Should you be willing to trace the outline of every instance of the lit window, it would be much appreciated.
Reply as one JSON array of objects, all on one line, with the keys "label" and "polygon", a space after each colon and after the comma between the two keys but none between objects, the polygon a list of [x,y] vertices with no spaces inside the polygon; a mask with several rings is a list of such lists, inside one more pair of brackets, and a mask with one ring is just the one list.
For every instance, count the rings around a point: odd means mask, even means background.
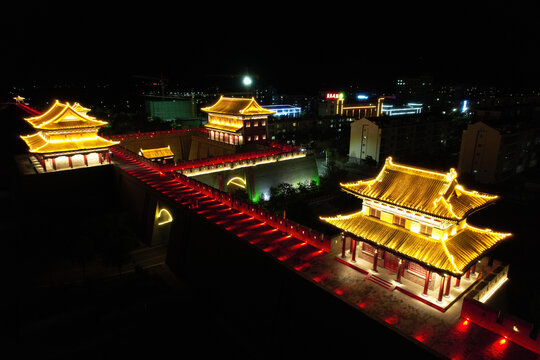
[{"label": "lit window", "polygon": [[258,121],[254,121],[254,127],[258,126]]},{"label": "lit window", "polygon": [[381,211],[373,208],[369,208],[369,216],[370,216],[380,219],[381,215]]},{"label": "lit window", "polygon": [[393,215],[393,224],[398,226],[405,227],[405,223],[406,219],[402,217],[395,215]]},{"label": "lit window", "polygon": [[429,226],[421,224],[420,227],[420,233],[425,234],[423,235],[431,236],[433,228]]},{"label": "lit window", "polygon": [[247,139],[249,141],[251,141],[251,136],[248,136]]},{"label": "lit window", "polygon": [[245,127],[250,127],[251,125],[249,121],[246,121],[245,123]]},{"label": "lit window", "polygon": [[255,137],[254,135],[254,140],[257,141],[259,140],[259,138],[257,134]]},{"label": "lit window", "polygon": [[266,124],[265,120],[264,122],[263,120],[261,123],[261,126],[265,126]]}]

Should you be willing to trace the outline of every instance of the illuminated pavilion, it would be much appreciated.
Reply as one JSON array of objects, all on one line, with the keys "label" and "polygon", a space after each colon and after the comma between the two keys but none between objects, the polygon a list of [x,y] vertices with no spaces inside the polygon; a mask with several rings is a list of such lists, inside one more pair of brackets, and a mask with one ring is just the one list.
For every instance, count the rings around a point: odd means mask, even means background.
[{"label": "illuminated pavilion", "polygon": [[204,125],[209,131],[209,138],[216,141],[237,145],[253,143],[259,143],[265,141],[267,136],[266,126],[268,115],[272,114],[275,112],[264,108],[257,103],[254,98],[231,98],[222,96],[214,105],[200,109],[208,114],[208,123]]},{"label": "illuminated pavilion", "polygon": [[154,148],[144,149],[140,148],[139,155],[140,155],[147,159],[164,164],[174,159],[174,154],[171,149],[169,144],[165,147]]},{"label": "illuminated pavilion", "polygon": [[35,156],[45,171],[51,168],[55,170],[65,168],[94,165],[106,163],[110,163],[109,148],[119,142],[111,141],[98,136],[99,128],[108,124],[106,121],[102,121],[86,114],[91,110],[76,103],[72,105],[68,103],[61,103],[57,100],[46,112],[38,116],[24,119],[38,132],[33,134],[21,137],[27,144],[30,152]]},{"label": "illuminated pavilion", "polygon": [[341,257],[345,259],[346,247],[346,237],[350,238],[350,250],[352,262],[356,261],[357,246],[360,257],[368,262],[372,268],[367,271],[377,272],[378,267],[384,267],[395,274],[395,281],[399,284],[403,277],[423,286],[422,296],[427,296],[429,290],[436,288],[435,282],[439,285],[438,301],[449,294],[452,277],[456,278],[456,287],[464,274],[468,278],[470,273],[475,271],[476,264],[487,251],[511,234],[495,232],[488,229],[479,229],[468,224],[466,220],[470,214],[493,203],[497,196],[467,190],[457,183],[457,173],[452,168],[447,174],[393,163],[390,156],[376,178],[357,182],[341,184],[341,189],[362,199],[362,210],[352,214],[320,218],[326,222],[342,230],[342,249]]}]

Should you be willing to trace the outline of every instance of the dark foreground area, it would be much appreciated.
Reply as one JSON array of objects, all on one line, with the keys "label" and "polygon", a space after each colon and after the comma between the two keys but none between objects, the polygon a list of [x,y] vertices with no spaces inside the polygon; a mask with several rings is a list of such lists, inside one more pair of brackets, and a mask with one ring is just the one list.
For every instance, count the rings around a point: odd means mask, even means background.
[{"label": "dark foreground area", "polygon": [[[174,217],[179,225],[171,234],[166,263],[148,268],[132,268],[102,277],[89,276],[90,272],[74,281],[64,283],[54,280],[60,274],[49,270],[60,258],[68,268],[80,270],[87,260],[113,254],[107,262],[112,266],[123,258],[120,254],[130,247],[106,248],[103,244],[116,238],[128,222],[114,218],[114,213],[125,214],[121,204],[117,203],[115,171],[104,168],[83,172],[83,179],[72,179],[63,185],[57,181],[69,177],[50,177],[50,183],[19,183],[19,190],[11,203],[14,210],[4,219],[14,235],[7,244],[6,254],[17,254],[8,259],[12,289],[6,292],[13,305],[9,306],[17,348],[21,358],[72,359],[155,358],[159,356],[186,356],[198,358],[212,356],[254,359],[288,358],[293,359],[327,356],[412,356],[423,359],[435,357],[419,343],[406,339],[356,310],[248,244],[214,226],[187,210],[177,209]],[[76,246],[82,235],[86,235],[85,247]]]},{"label": "dark foreground area", "polygon": [[[69,359],[155,358],[166,355],[205,358],[209,356],[231,356],[236,359],[297,358],[344,355],[359,356],[373,355],[396,356],[404,354],[424,359],[432,357],[429,353],[368,319],[351,315],[350,310],[330,296],[325,300],[326,307],[316,308],[310,302],[292,304],[285,301],[276,303],[274,309],[259,307],[255,304],[250,305],[243,311],[234,306],[228,310],[216,303],[225,303],[234,298],[234,294],[225,294],[211,299],[194,295],[164,267],[138,271],[112,279],[67,286],[26,290],[20,305],[22,358]],[[273,316],[280,316],[278,322]],[[316,300],[313,304],[322,304]]]}]

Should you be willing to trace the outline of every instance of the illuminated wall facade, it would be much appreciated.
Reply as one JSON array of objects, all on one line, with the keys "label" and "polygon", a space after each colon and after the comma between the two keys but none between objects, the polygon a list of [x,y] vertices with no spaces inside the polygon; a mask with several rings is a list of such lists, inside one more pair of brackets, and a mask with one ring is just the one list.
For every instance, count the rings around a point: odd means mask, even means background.
[{"label": "illuminated wall facade", "polygon": [[257,202],[260,200],[268,200],[270,195],[270,187],[278,185],[282,183],[288,183],[295,186],[300,183],[315,181],[318,185],[319,179],[317,165],[313,156],[303,156],[297,158],[274,162],[265,163],[254,166],[240,168],[222,172],[205,174],[193,176],[193,178],[203,183],[224,191],[235,191],[240,189],[247,192],[252,201]]}]

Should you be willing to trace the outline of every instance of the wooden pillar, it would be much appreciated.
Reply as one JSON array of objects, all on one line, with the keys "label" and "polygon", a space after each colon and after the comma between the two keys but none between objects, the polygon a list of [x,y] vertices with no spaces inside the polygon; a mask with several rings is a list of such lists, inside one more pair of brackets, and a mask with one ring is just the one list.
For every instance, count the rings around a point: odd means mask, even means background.
[{"label": "wooden pillar", "polygon": [[476,261],[472,266],[471,269],[471,273],[474,275],[476,272],[476,263],[477,265]]},{"label": "wooden pillar", "polygon": [[460,287],[460,279],[462,278],[458,277],[456,279],[455,287],[458,288]]},{"label": "wooden pillar", "polygon": [[449,296],[451,282],[452,276],[448,275],[448,278],[446,282],[446,287],[445,291],[444,296]]},{"label": "wooden pillar", "polygon": [[398,261],[398,268],[397,272],[396,279],[397,282],[401,283],[401,279],[403,267],[403,261],[404,260],[400,259]]},{"label": "wooden pillar", "polygon": [[86,154],[83,154],[83,158],[84,160],[85,166],[88,166],[88,163]]},{"label": "wooden pillar", "polygon": [[351,239],[351,245],[352,251],[351,249],[352,257],[352,262],[356,262],[356,240],[352,238]]},{"label": "wooden pillar", "polygon": [[46,163],[42,156],[41,155],[37,155],[39,156],[37,157],[39,161],[45,172],[47,171],[46,167]]},{"label": "wooden pillar", "polygon": [[54,170],[56,170],[56,165],[55,158],[51,158],[52,160],[52,165]]},{"label": "wooden pillar", "polygon": [[107,151],[106,154],[106,159],[109,164],[111,163],[110,153]]},{"label": "wooden pillar", "polygon": [[356,242],[354,241],[352,237],[350,237],[350,252],[352,255],[354,247],[356,246]]},{"label": "wooden pillar", "polygon": [[431,271],[427,270],[426,269],[425,285],[424,283],[423,295],[427,295],[428,294],[429,280],[430,282]]},{"label": "wooden pillar", "polygon": [[469,270],[467,270],[465,278],[468,279],[469,279],[470,275],[470,267]]},{"label": "wooden pillar", "polygon": [[342,232],[341,236],[342,242],[342,252],[341,257],[344,258],[345,258],[346,248],[346,238],[344,234]]},{"label": "wooden pillar", "polygon": [[224,180],[223,173],[219,173],[217,177],[218,177],[219,190],[222,191],[224,191]]},{"label": "wooden pillar", "polygon": [[441,302],[442,300],[444,288],[446,276],[444,275],[440,275],[441,279],[440,280],[440,285],[438,297],[438,301]]},{"label": "wooden pillar", "polygon": [[71,168],[73,168],[72,159],[72,157],[70,156],[68,156],[68,161],[70,169]]},{"label": "wooden pillar", "polygon": [[376,272],[377,272],[377,268],[378,254],[378,250],[376,247],[375,249],[373,261],[373,265],[372,270]]}]

